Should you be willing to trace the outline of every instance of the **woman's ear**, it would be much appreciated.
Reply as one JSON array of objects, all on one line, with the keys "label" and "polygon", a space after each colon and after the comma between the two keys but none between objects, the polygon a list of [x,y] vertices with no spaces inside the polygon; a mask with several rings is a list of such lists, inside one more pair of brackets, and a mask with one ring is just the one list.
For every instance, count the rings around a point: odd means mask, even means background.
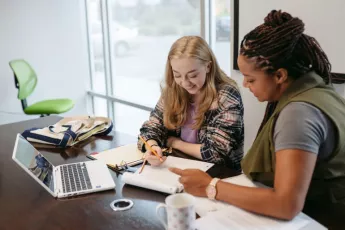
[{"label": "woman's ear", "polygon": [[275,73],[275,75],[276,83],[281,84],[288,81],[288,71],[285,69],[283,68],[278,69]]},{"label": "woman's ear", "polygon": [[212,61],[209,61],[206,66],[206,73],[209,73],[211,69],[212,65]]}]

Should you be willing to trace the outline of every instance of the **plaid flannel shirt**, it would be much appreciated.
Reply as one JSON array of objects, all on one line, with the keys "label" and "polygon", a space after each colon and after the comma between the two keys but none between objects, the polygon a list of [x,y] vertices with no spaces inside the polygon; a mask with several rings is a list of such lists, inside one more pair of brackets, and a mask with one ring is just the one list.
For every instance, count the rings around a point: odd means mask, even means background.
[{"label": "plaid flannel shirt", "polygon": [[[240,163],[243,157],[244,135],[244,127],[243,116],[244,110],[240,93],[238,89],[234,86],[227,84],[218,89],[218,100],[214,101],[209,109],[205,114],[205,118],[201,127],[198,131],[198,143],[201,144],[200,152],[203,160],[207,162],[218,164],[224,164],[240,172],[241,168]],[[153,139],[157,141],[160,146],[165,146],[168,136],[175,136],[179,137],[181,132],[180,128],[173,130],[168,130],[163,124],[163,111],[164,107],[162,98],[160,99],[155,108],[151,113],[149,120],[144,123],[140,130],[140,135],[146,140]],[[138,147],[141,151],[145,151],[145,145],[138,139]]]}]

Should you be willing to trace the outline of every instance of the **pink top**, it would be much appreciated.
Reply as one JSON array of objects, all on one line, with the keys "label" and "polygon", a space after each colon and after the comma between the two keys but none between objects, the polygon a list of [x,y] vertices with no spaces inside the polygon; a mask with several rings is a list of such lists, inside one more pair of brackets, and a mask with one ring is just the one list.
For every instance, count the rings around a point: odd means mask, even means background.
[{"label": "pink top", "polygon": [[194,143],[194,144],[198,143],[198,137],[197,139],[198,131],[199,130],[192,129],[193,124],[196,111],[196,105],[191,103],[188,109],[187,115],[188,117],[185,123],[181,128],[181,140],[182,140],[189,143]]}]

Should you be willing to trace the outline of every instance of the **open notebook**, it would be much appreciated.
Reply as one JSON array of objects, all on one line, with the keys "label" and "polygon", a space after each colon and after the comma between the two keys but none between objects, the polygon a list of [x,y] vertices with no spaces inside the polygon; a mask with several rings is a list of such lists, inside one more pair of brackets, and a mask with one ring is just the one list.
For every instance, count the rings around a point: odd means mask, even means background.
[{"label": "open notebook", "polygon": [[[224,202],[218,201],[213,201],[207,198],[199,197],[195,197],[196,199],[196,205],[195,209],[199,216],[204,216],[211,212],[215,212],[216,211],[225,209],[230,206],[230,205]],[[231,183],[248,187],[261,187],[265,186],[259,183],[256,183],[252,181],[243,174],[240,175],[223,179],[221,180],[223,181]]]},{"label": "open notebook", "polygon": [[192,160],[181,158],[169,156],[164,163],[158,167],[146,166],[145,167],[141,174],[139,174],[139,169],[134,173],[129,173],[127,172],[123,174],[122,180],[127,184],[145,188],[169,194],[172,194],[180,192],[183,190],[183,185],[178,182],[179,176],[173,173],[168,170],[169,167],[176,167],[182,169],[199,169],[206,172],[210,168],[215,164],[200,161]]},{"label": "open notebook", "polygon": [[[206,198],[195,197],[196,201],[195,209],[199,216],[202,216],[196,222],[197,230],[215,229],[220,230],[231,229],[246,230],[244,229],[277,230],[303,229],[325,230],[326,228],[301,212],[292,221],[285,221],[254,214],[241,209],[229,204],[219,201],[213,201]],[[264,184],[253,182],[243,174],[241,175],[224,179],[222,181],[248,187],[265,187]]]},{"label": "open notebook", "polygon": [[243,230],[250,230],[254,229],[259,230],[289,230],[293,229],[295,230],[302,229],[309,224],[310,220],[308,218],[301,215],[296,216],[293,220],[289,221],[285,221],[267,217],[254,214],[241,209],[234,206],[230,206],[226,209],[225,209],[210,213],[210,214],[197,220],[196,223],[196,230],[207,230],[211,229],[224,230],[230,229]]},{"label": "open notebook", "polygon": [[102,161],[108,165],[112,165],[120,169],[122,169],[123,164],[124,165],[131,166],[139,164],[143,162],[143,158],[144,154],[137,148],[137,144],[128,144],[130,145],[126,145],[111,149],[101,152],[97,152],[91,153],[88,157],[92,159],[96,159]]}]

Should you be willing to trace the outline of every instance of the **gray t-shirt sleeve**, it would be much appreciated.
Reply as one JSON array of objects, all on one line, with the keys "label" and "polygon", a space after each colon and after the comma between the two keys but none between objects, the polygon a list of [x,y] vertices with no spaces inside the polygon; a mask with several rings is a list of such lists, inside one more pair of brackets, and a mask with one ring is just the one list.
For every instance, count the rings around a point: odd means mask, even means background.
[{"label": "gray t-shirt sleeve", "polygon": [[330,122],[328,117],[322,113],[319,109],[307,103],[301,102],[292,102],[287,105],[280,113],[275,125],[273,138],[275,150],[276,152],[281,150],[288,149],[297,149],[318,154],[320,149],[321,145],[325,142],[329,127]]}]

